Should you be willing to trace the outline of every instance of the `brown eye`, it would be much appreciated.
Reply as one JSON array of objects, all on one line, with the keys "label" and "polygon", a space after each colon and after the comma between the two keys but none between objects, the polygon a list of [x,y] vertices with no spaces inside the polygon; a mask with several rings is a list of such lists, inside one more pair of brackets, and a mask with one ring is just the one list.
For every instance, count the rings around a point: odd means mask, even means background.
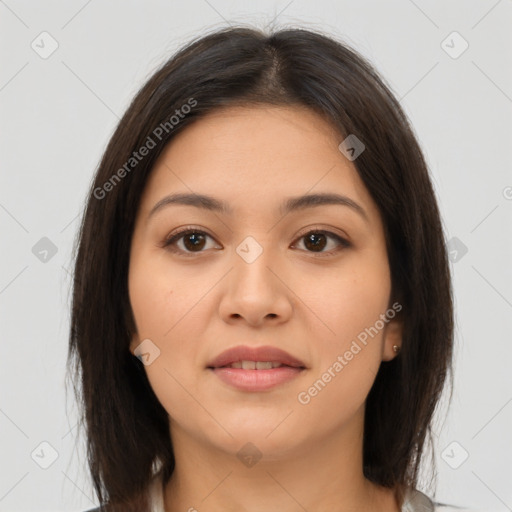
[{"label": "brown eye", "polygon": [[[304,246],[308,252],[317,253],[321,255],[330,255],[335,252],[344,248],[350,247],[351,244],[346,240],[332,232],[320,230],[312,230],[301,236],[298,240],[304,240]],[[335,240],[335,246],[334,250],[323,251],[328,245],[329,240]]]},{"label": "brown eye", "polygon": [[326,235],[322,233],[316,233],[312,232],[304,237],[305,241],[305,246],[308,250],[312,250],[316,252],[323,250],[327,243]]},{"label": "brown eye", "polygon": [[[174,252],[186,254],[187,255],[193,253],[201,253],[207,244],[207,239],[209,238],[213,240],[207,233],[196,229],[187,228],[173,235],[164,242],[163,246],[168,248]],[[180,248],[180,242],[182,243]]]},{"label": "brown eye", "polygon": [[205,235],[198,233],[191,233],[183,236],[183,242],[186,249],[191,251],[200,250],[204,247],[205,243]]}]

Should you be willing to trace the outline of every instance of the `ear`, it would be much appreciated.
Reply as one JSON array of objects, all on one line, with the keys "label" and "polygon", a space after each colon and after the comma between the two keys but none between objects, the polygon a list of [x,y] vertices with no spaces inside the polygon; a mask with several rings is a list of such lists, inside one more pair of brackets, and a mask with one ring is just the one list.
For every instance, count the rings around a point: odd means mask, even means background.
[{"label": "ear", "polygon": [[397,356],[399,352],[396,352],[393,347],[396,346],[402,349],[403,323],[400,317],[395,317],[388,322],[385,328],[384,333],[382,357],[382,361],[391,361]]}]

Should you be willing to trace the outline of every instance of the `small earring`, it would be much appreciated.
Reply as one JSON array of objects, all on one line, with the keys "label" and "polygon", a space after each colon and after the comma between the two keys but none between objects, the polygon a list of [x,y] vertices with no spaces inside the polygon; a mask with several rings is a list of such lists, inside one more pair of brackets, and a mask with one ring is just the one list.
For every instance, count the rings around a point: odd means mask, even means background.
[{"label": "small earring", "polygon": [[393,350],[397,355],[400,352],[401,348],[401,347],[397,345],[393,345]]}]

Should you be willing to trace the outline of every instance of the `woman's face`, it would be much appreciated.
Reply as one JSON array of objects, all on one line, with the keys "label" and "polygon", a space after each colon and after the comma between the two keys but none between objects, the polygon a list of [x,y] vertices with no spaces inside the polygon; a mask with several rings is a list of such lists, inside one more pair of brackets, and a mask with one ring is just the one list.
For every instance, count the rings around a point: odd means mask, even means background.
[{"label": "woman's face", "polygon": [[[313,447],[329,436],[361,436],[363,423],[364,403],[382,361],[394,358],[393,345],[400,344],[400,325],[394,315],[401,307],[390,298],[391,282],[382,221],[376,206],[348,158],[338,148],[342,140],[325,120],[304,108],[234,107],[205,116],[176,136],[157,161],[143,194],[132,241],[129,274],[129,294],[137,330],[130,346],[132,353],[144,353],[145,369],[154,392],[170,416],[172,441],[188,439],[233,454],[250,441],[264,457],[278,457]],[[212,201],[181,202],[166,200],[175,193],[211,196]],[[298,202],[296,198],[312,195],[343,195],[341,202],[326,201]],[[165,245],[178,231],[190,228],[190,232]]]}]

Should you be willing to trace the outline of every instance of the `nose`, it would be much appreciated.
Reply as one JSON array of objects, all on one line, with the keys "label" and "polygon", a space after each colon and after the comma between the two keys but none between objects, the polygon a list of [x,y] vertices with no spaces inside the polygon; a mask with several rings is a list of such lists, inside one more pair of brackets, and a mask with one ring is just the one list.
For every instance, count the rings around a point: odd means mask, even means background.
[{"label": "nose", "polygon": [[271,253],[264,251],[256,260],[249,263],[236,254],[234,255],[233,268],[224,281],[224,288],[218,311],[226,323],[245,322],[251,326],[258,327],[269,321],[275,325],[286,321],[290,318],[293,311],[292,292],[283,275],[276,269],[278,265],[272,264]]}]

